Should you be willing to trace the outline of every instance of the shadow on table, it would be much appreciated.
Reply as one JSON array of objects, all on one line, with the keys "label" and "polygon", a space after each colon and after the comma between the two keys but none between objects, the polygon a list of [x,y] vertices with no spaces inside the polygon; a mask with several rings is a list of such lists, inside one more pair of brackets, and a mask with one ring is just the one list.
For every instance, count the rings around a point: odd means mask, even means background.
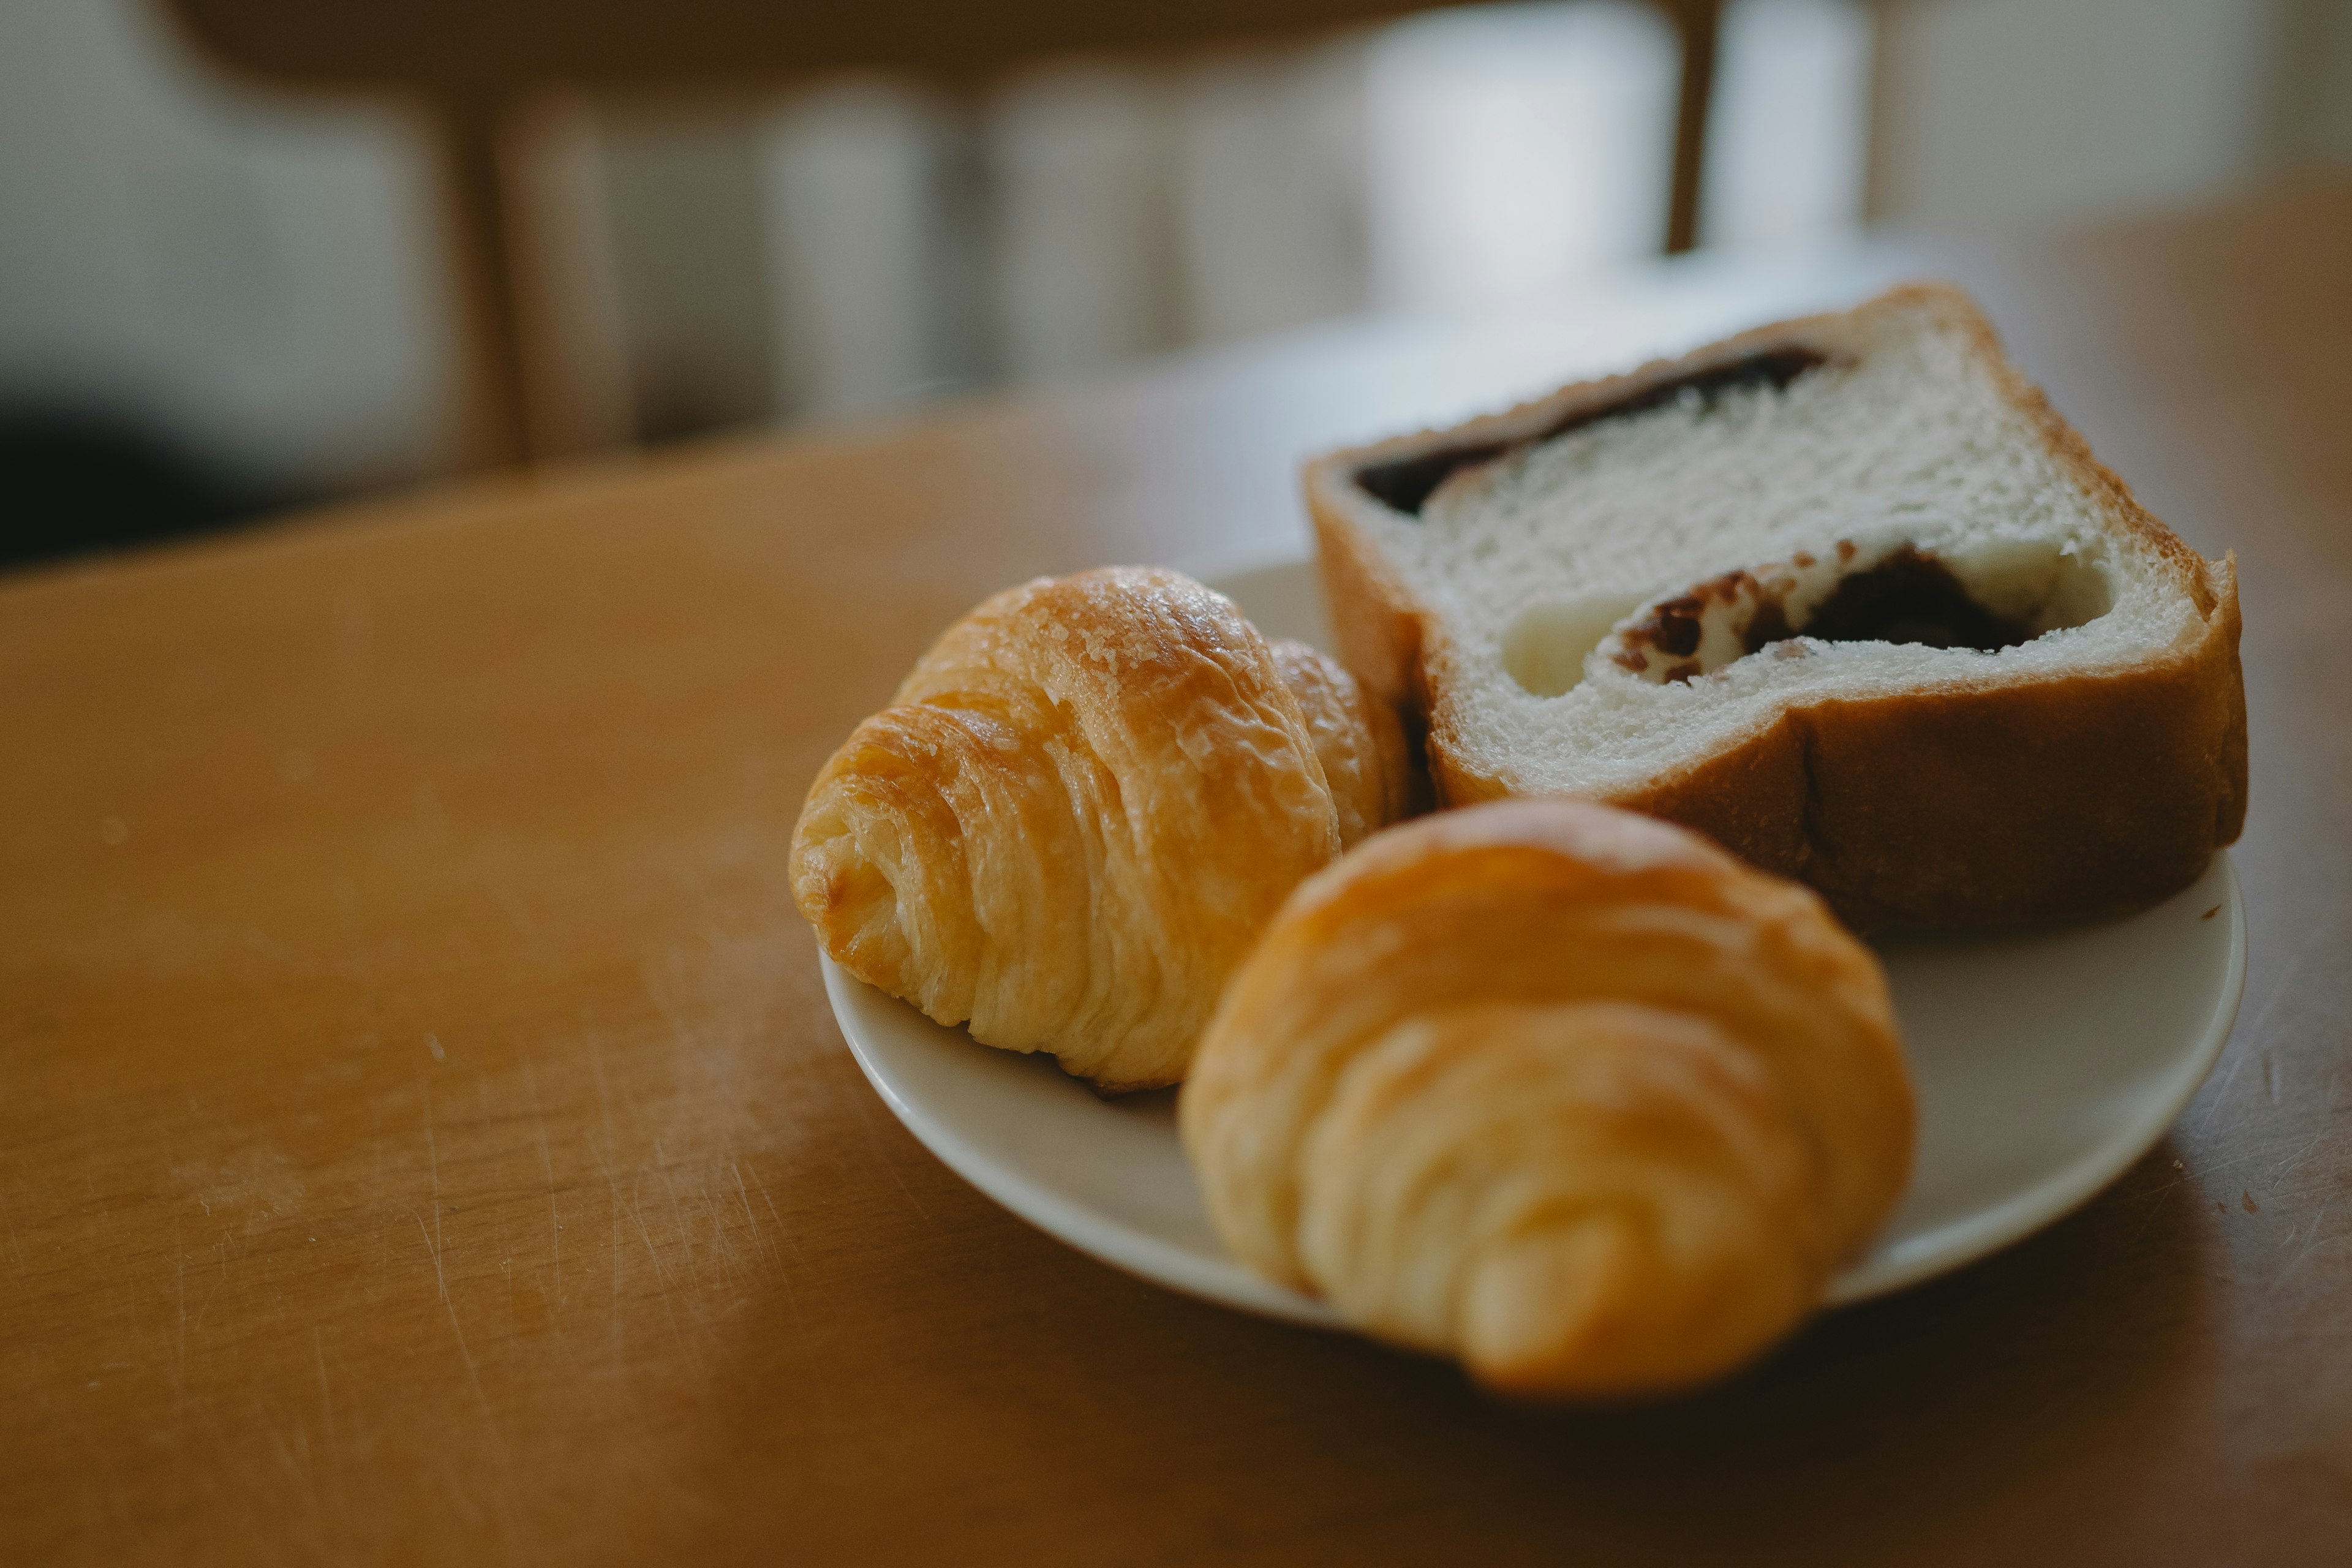
[{"label": "shadow on table", "polygon": [[724,1500],[697,1545],[755,1553],[790,1541],[819,1561],[952,1551],[963,1561],[1344,1562],[1517,1561],[1979,1562],[1986,1540],[2014,1541],[2052,1560],[2166,1555],[2158,1509],[2167,1468],[2197,1463],[2192,1436],[2212,1386],[2212,1212],[2165,1144],[2082,1213],[1980,1265],[1890,1299],[1825,1316],[1760,1367],[1704,1394],[1660,1405],[1563,1411],[1516,1407],[1478,1393],[1450,1366],[1339,1336],[1257,1321],[1180,1298],[1092,1264],[991,1207],[916,1152],[929,1223],[901,1243],[934,1250],[940,1286],[903,1286],[887,1317],[809,1333],[831,1292],[803,1271],[795,1325],[782,1300],[762,1303],[745,1334],[705,1480]]}]

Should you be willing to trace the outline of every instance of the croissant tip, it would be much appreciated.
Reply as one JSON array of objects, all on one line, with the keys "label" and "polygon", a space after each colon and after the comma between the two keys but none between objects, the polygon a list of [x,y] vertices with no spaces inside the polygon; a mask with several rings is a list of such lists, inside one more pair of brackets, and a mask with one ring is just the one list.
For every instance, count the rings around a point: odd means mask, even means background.
[{"label": "croissant tip", "polygon": [[1533,1400],[1648,1398],[1685,1391],[1744,1366],[1778,1341],[1810,1308],[1819,1290],[1789,1289],[1795,1276],[1775,1280],[1773,1268],[1728,1289],[1724,1279],[1675,1281],[1661,1276],[1660,1260],[1635,1229],[1620,1219],[1595,1221],[1533,1238],[1486,1258],[1467,1284],[1460,1334],[1465,1361],[1481,1383],[1497,1394]]},{"label": "croissant tip", "polygon": [[1620,1223],[1596,1215],[1574,1227],[1524,1239],[1482,1258],[1464,1289],[1459,1335],[1465,1362],[1481,1381],[1502,1391],[1536,1394],[1583,1381],[1593,1360],[1594,1342],[1605,1338],[1609,1319],[1621,1313],[1633,1268],[1633,1243]]},{"label": "croissant tip", "polygon": [[1173,1078],[1157,1077],[1133,1080],[1120,1080],[1095,1078],[1073,1070],[1065,1066],[1065,1070],[1078,1078],[1097,1099],[1107,1103],[1115,1103],[1138,1096],[1174,1089],[1181,1080]]}]

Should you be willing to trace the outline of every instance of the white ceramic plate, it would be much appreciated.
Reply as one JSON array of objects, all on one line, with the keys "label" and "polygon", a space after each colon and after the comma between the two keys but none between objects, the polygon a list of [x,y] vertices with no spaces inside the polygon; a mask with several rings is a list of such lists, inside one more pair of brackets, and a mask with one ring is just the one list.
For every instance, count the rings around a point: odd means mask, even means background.
[{"label": "white ceramic plate", "polygon": [[[1906,1199],[1872,1249],[1832,1283],[1832,1303],[1862,1300],[1958,1268],[2032,1233],[2088,1200],[2159,1139],[2207,1075],[2229,1035],[2243,987],[2245,931],[2238,883],[2225,854],[2192,887],[2158,907],[2118,921],[2031,935],[1894,942],[1882,947],[1918,1092],[1922,1118],[1916,1163]],[[851,977],[826,960],[824,977],[838,1022],[863,1070],[899,1119],[950,1167],[1020,1216],[1099,1259],[1172,1288],[1243,1309],[1314,1324],[1335,1321],[1324,1305],[1258,1278],[1230,1258],[1210,1226],[1175,1132],[1173,1091],[1105,1101],[1045,1059],[989,1049]],[[1311,568],[1288,563],[1214,575],[1265,632],[1328,644]]]}]

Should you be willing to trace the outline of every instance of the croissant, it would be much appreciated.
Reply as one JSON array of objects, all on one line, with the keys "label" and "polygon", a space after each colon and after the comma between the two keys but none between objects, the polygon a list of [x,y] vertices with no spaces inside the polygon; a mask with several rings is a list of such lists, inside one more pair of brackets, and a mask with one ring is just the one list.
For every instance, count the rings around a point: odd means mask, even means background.
[{"label": "croissant", "polygon": [[1392,713],[1371,704],[1338,664],[1299,645],[1270,647],[1228,599],[1176,573],[1154,568],[1109,568],[1016,586],[988,600],[941,636],[905,679],[890,707],[863,722],[818,774],[796,826],[790,872],[795,898],[828,954],[852,973],[994,1047],[1053,1053],[1066,1070],[1115,1091],[1178,1082],[1225,979],[1296,883],[1387,820],[1404,798],[1404,752]]},{"label": "croissant", "polygon": [[1458,1356],[1489,1386],[1532,1396],[1609,1396],[1674,1390],[1729,1370],[1769,1345],[1816,1305],[1831,1272],[1882,1223],[1906,1183],[1914,1136],[1914,1102],[1881,969],[1810,890],[1752,869],[1685,830],[1622,812],[1560,800],[1522,800],[1429,816],[1377,837],[1299,887],[1230,984],[1179,1102],[1180,1128],[1216,1227],[1240,1259],[1273,1279],[1325,1296],[1348,1321],[1396,1342]]},{"label": "croissant", "polygon": [[1342,850],[1408,813],[1410,780],[1407,750],[1399,718],[1391,707],[1372,701],[1348,670],[1335,659],[1299,641],[1278,638],[1267,641],[1280,679],[1299,702],[1308,732],[1332,795]]}]

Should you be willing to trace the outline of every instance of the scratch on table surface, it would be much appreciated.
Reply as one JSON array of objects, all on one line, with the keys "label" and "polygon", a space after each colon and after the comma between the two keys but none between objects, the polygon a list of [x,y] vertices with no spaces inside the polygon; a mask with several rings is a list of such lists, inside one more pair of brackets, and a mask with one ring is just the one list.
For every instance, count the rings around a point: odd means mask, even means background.
[{"label": "scratch on table surface", "polygon": [[[2264,1027],[2282,1001],[2288,995],[2303,966],[2328,933],[2325,926],[2315,924],[2274,982],[2251,1023],[2239,1026],[2235,1035],[2250,1044],[2262,1038]],[[2239,1052],[2200,1115],[2195,1129],[2201,1135],[2220,1113],[2236,1077],[2256,1054],[2267,1057],[2268,1052],[2249,1049]]]},{"label": "scratch on table surface", "polygon": [[509,1334],[513,1331],[515,1322],[513,1300],[514,1290],[512,1269],[513,1258],[504,1232],[504,1206],[494,1203],[488,1209],[496,1235],[496,1255],[500,1260],[500,1268],[507,1286],[507,1319]]},{"label": "scratch on table surface", "polygon": [[[383,1100],[379,1098],[371,1104],[370,1171],[364,1210],[372,1216],[383,1210],[384,1143],[383,1136]],[[373,1227],[376,1242],[375,1268],[380,1279],[391,1267],[390,1226],[375,1224]]]},{"label": "scratch on table surface", "polygon": [[439,1197],[437,1155],[430,1082],[420,1079],[425,1111],[425,1126],[433,1217],[432,1234],[429,1242],[435,1266],[437,1290],[449,1320],[461,1357],[488,1426],[496,1436],[496,1423],[476,1363],[467,1341],[446,1281],[442,1226],[442,1206]]},{"label": "scratch on table surface", "polygon": [[[747,1237],[735,1231],[729,1208],[716,1176],[718,1155],[712,1155],[696,1167],[689,1199],[681,1210],[683,1222],[707,1228],[706,1256],[713,1260],[730,1284],[738,1287],[751,1275],[751,1266],[766,1261],[757,1236]],[[752,1251],[748,1264],[742,1253],[747,1241]]]},{"label": "scratch on table surface", "polygon": [[608,1097],[598,1043],[592,1029],[587,1037],[604,1137],[601,1144],[593,1133],[588,1134],[588,1145],[607,1184],[612,1229],[606,1259],[611,1283],[611,1316],[614,1353],[617,1362],[625,1335],[622,1305],[622,1262],[624,1256],[622,1205],[614,1163],[616,1152]]},{"label": "scratch on table surface", "polygon": [[[2199,1114],[2192,1131],[2201,1135],[2211,1124],[2226,1102],[2229,1091],[2246,1062],[2258,1053],[2249,1047],[2231,1055],[2228,1070],[2209,1088],[2205,1108]],[[2249,1027],[2242,1038],[2251,1041],[2253,1033]]]},{"label": "scratch on table surface", "polygon": [[713,1382],[704,1356],[699,1336],[681,1325],[677,1315],[674,1292],[664,1291],[660,1299],[673,1340],[683,1348],[694,1370],[697,1381],[707,1391]]},{"label": "scratch on table surface", "polygon": [[929,1222],[931,1217],[906,1183],[891,1154],[884,1133],[877,1126],[866,1096],[860,1095],[853,1098],[852,1102],[869,1145],[901,1192],[921,1217]]},{"label": "scratch on table surface", "polygon": [[445,1450],[441,1457],[441,1466],[450,1491],[469,1523],[478,1526],[486,1521],[484,1516],[465,1488],[460,1471],[455,1463],[453,1456]]},{"label": "scratch on table surface", "polygon": [[2183,1161],[2175,1155],[2169,1162],[2173,1171],[2179,1173],[2166,1179],[2157,1185],[2127,1194],[2126,1201],[2137,1204],[2140,1211],[2138,1223],[2132,1232],[2132,1242],[2135,1246],[2167,1211],[2162,1199],[2179,1186],[2196,1181],[2196,1173],[2190,1172]]},{"label": "scratch on table surface", "polygon": [[298,1424],[291,1445],[266,1407],[260,1415],[267,1427],[272,1455],[288,1479],[302,1486],[307,1494],[314,1521],[320,1510],[320,1501],[314,1479],[309,1474],[307,1440]]},{"label": "scratch on table surface", "polygon": [[338,1451],[336,1447],[339,1443],[328,1370],[323,1352],[322,1329],[313,1325],[314,1356],[320,1380],[322,1405],[323,1426],[332,1452]]},{"label": "scratch on table surface", "polygon": [[320,1497],[312,1469],[306,1431],[299,1423],[295,1426],[290,1446],[274,1422],[269,1423],[273,1447],[276,1450],[281,1468],[286,1471],[289,1479],[304,1484],[314,1518],[320,1510]]},{"label": "scratch on table surface", "polygon": [[763,1204],[768,1207],[785,1245],[791,1247],[796,1260],[802,1257],[797,1239],[781,1217],[768,1187],[760,1173],[755,1160],[751,1168],[751,1181],[761,1188]]},{"label": "scratch on table surface", "polygon": [[336,1422],[320,1327],[313,1325],[314,1354],[320,1384],[323,1423],[334,1503],[339,1514],[348,1510],[343,1456]]},{"label": "scratch on table surface", "polygon": [[495,1420],[475,1362],[462,1331],[462,1327],[446,1287],[440,1251],[436,1236],[427,1232],[421,1216],[410,1205],[401,1205],[417,1225],[422,1241],[433,1257],[439,1296],[444,1305],[465,1367],[488,1426],[496,1433]]},{"label": "scratch on table surface", "polygon": [[[465,1336],[457,1310],[444,1290],[444,1304],[480,1415],[495,1479],[490,1500],[497,1525],[509,1558],[525,1557],[529,1540],[513,1509],[511,1479],[513,1470],[511,1452]],[[451,1467],[449,1450],[445,1447],[443,1453],[445,1468],[450,1476],[452,1489],[474,1522],[480,1523],[484,1518]]]},{"label": "scratch on table surface", "polygon": [[621,1202],[616,1177],[609,1159],[592,1135],[588,1142],[607,1183],[612,1231],[606,1253],[606,1265],[611,1285],[611,1323],[614,1354],[617,1359],[625,1336],[622,1306],[622,1267],[624,1249]]},{"label": "scratch on table surface", "polygon": [[464,1335],[456,1308],[445,1296],[445,1306],[465,1368],[481,1410],[486,1427],[490,1431],[495,1443],[499,1436],[496,1420],[477,1365]]},{"label": "scratch on table surface", "polygon": [[672,1211],[673,1221],[685,1258],[689,1282],[698,1294],[701,1289],[700,1274],[695,1259],[691,1225],[679,1200],[674,1181],[668,1169],[664,1165],[656,1163],[656,1173],[663,1183]]},{"label": "scratch on table surface", "polygon": [[562,1226],[544,1114],[536,1083],[535,1069],[530,1057],[526,1053],[521,1063],[535,1124],[537,1142],[543,1174],[547,1186],[551,1217],[551,1248],[554,1279],[554,1304],[559,1310],[563,1303],[561,1246]]},{"label": "scratch on table surface", "polygon": [[2273,1293],[2322,1244],[2342,1239],[2341,1233],[2330,1234],[2326,1231],[2324,1223],[2328,1214],[2336,1205],[2338,1194],[2332,1194],[2323,1204],[2312,1225],[2310,1238],[2272,1279],[2270,1289]]},{"label": "scratch on table surface", "polygon": [[654,1268],[657,1284],[666,1296],[670,1288],[669,1273],[663,1264],[657,1248],[653,1242],[644,1218],[641,1193],[642,1175],[634,1178],[630,1201],[631,1215],[640,1234]]},{"label": "scratch on table surface", "polygon": [[[788,1305],[796,1331],[805,1337],[805,1331],[790,1270],[785,1265],[781,1255],[771,1243],[770,1254],[776,1276],[784,1288]],[[752,1224],[756,1247],[760,1232],[751,1213],[740,1161],[730,1159],[730,1167],[735,1174],[748,1220]],[[763,1198],[781,1232],[783,1225],[762,1182]]]},{"label": "scratch on table surface", "polygon": [[586,1034],[593,1080],[596,1088],[601,1121],[605,1136],[608,1152],[617,1154],[617,1143],[613,1120],[608,1086],[601,1052],[601,1042],[592,1028]]},{"label": "scratch on table surface", "polygon": [[194,1321],[195,1328],[200,1331],[211,1304],[226,1280],[226,1258],[231,1234],[225,1229],[222,1233],[222,1240],[213,1245],[218,1259],[218,1277],[201,1305]]},{"label": "scratch on table surface", "polygon": [[2210,1178],[2271,1157],[2270,1150],[2263,1149],[2252,1149],[2206,1163],[2195,1174],[2200,1177]]},{"label": "scratch on table surface", "polygon": [[438,1249],[432,1233],[426,1228],[423,1216],[411,1205],[404,1204],[395,1206],[408,1214],[420,1230],[420,1238],[434,1261],[438,1286],[437,1294],[445,1302],[447,1298],[446,1283],[442,1279],[442,1271]]},{"label": "scratch on table surface", "polygon": [[2280,1178],[2302,1164],[2316,1150],[2329,1139],[2329,1130],[2324,1129],[2316,1133],[2294,1153],[2286,1157],[2270,1172],[2265,1180],[2266,1187],[2275,1190],[2280,1187]]},{"label": "scratch on table surface", "polygon": [[[748,1188],[740,1168],[740,1160],[733,1158],[730,1152],[730,1165],[738,1185],[741,1206],[746,1216],[747,1227],[752,1238],[756,1257],[773,1257],[773,1250],[757,1224],[755,1215],[749,1202]],[[780,1268],[782,1260],[776,1259]]]},{"label": "scratch on table surface", "polygon": [[446,1305],[449,1300],[442,1258],[442,1215],[438,1191],[437,1153],[434,1126],[434,1116],[429,1082],[419,1080],[424,1098],[425,1142],[427,1145],[433,1220],[431,1245],[440,1298]]},{"label": "scratch on table surface", "polygon": [[178,1341],[174,1376],[175,1394],[184,1397],[187,1325],[185,1304],[184,1273],[185,1253],[183,1247],[178,1219],[174,1216],[173,1233],[178,1323]]},{"label": "scratch on table surface", "polygon": [[[587,1032],[591,1053],[592,1066],[597,1084],[601,1115],[609,1142],[617,1155],[619,1146],[614,1123],[612,1105],[601,1047],[601,1038],[591,1027]],[[625,1108],[632,1120],[636,1141],[639,1144],[653,1142],[646,1127],[642,1107],[634,1091],[624,1093]],[[658,1159],[658,1142],[654,1142],[655,1149]]]},{"label": "scratch on table surface", "polygon": [[258,1413],[267,1433],[270,1453],[289,1488],[298,1491],[306,1506],[302,1521],[287,1517],[288,1529],[306,1533],[312,1552],[322,1557],[328,1554],[324,1502],[311,1465],[307,1436],[299,1422],[295,1424],[290,1443],[271,1412],[265,1406]]}]

